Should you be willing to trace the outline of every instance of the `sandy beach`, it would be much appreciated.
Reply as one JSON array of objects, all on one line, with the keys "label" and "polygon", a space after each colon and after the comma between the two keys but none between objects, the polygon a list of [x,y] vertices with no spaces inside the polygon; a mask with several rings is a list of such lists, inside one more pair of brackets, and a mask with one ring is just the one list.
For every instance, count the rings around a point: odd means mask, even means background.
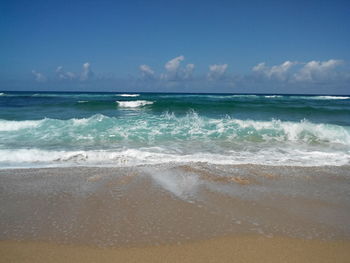
[{"label": "sandy beach", "polygon": [[169,245],[138,247],[118,248],[99,248],[88,246],[78,246],[58,245],[47,243],[23,242],[4,241],[0,242],[0,251],[1,257],[0,262],[46,262],[50,263],[61,262],[249,262],[321,262],[349,262],[349,253],[350,243],[346,242],[336,241],[328,242],[316,240],[304,240],[298,239],[277,237],[271,238],[266,238],[259,236],[235,236],[233,237],[224,237],[194,242],[190,242],[179,245]]},{"label": "sandy beach", "polygon": [[350,227],[348,223],[350,219],[348,167],[280,167],[245,165],[233,166],[223,166],[195,163],[186,165],[167,165],[115,168],[93,168],[85,167],[0,170],[1,191],[0,238],[1,262],[61,262],[63,254],[66,262],[111,262],[117,259],[121,262],[233,262],[262,262],[346,262],[350,260]]}]

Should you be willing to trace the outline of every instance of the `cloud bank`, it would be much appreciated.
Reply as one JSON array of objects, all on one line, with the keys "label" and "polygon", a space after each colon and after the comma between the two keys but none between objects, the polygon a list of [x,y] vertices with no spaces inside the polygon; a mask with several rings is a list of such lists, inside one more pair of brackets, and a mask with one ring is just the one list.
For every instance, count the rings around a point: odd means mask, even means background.
[{"label": "cloud bank", "polygon": [[331,59],[327,61],[311,61],[305,64],[294,76],[295,80],[298,81],[304,81],[309,82],[325,80],[332,78],[336,72],[335,73],[335,69],[339,66],[343,64],[342,60]]},{"label": "cloud bank", "polygon": [[286,61],[279,65],[275,65],[270,67],[264,62],[258,64],[251,69],[255,77],[259,77],[271,80],[289,83],[305,83],[334,81],[337,76],[339,79],[345,76],[339,75],[337,70],[339,66],[343,65],[343,60],[331,59],[326,61],[315,61],[313,60],[305,63],[299,62]]},{"label": "cloud bank", "polygon": [[288,76],[289,71],[293,66],[299,64],[296,62],[286,61],[281,64],[270,67],[266,66],[265,62],[261,63],[260,63],[252,68],[252,71],[257,74],[265,77],[271,79],[286,80]]},{"label": "cloud bank", "polygon": [[76,73],[64,70],[63,66],[57,67],[54,77],[46,76],[42,73],[33,70],[32,73],[36,82],[56,83],[63,82],[65,85],[70,82],[78,84],[82,87],[92,87],[97,85],[105,87],[121,87],[132,90],[158,91],[209,92],[276,92],[303,93],[307,91],[314,93],[333,93],[331,89],[336,89],[341,90],[343,94],[349,93],[348,88],[350,84],[350,71],[343,60],[335,59],[331,59],[322,61],[312,60],[305,62],[294,61],[288,60],[276,65],[269,65],[265,62],[259,63],[252,67],[250,71],[244,74],[240,74],[228,71],[229,66],[227,63],[219,64],[212,64],[208,66],[208,71],[195,74],[195,64],[191,63],[185,64],[185,56],[181,55],[169,60],[163,64],[164,66],[157,72],[154,67],[146,64],[142,64],[138,67],[140,76],[131,76],[123,78],[118,78],[112,75],[95,75],[91,68],[91,64],[87,62],[82,65],[82,70]]}]

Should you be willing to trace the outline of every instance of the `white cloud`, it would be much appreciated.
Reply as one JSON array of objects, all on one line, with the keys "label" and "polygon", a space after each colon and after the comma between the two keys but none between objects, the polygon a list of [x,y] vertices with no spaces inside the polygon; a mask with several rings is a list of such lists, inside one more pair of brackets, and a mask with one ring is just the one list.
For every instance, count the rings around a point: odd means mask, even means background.
[{"label": "white cloud", "polygon": [[66,72],[63,68],[63,66],[61,66],[57,67],[56,72],[55,70],[57,77],[61,80],[78,80],[85,81],[91,79],[94,75],[94,74],[91,69],[91,64],[88,62],[87,62],[82,65],[82,72],[80,73]]},{"label": "white cloud", "polygon": [[264,62],[257,65],[253,67],[252,71],[267,78],[271,79],[272,78],[280,80],[286,80],[289,71],[293,66],[297,64],[297,62],[285,61],[284,63],[270,67],[266,66]]},{"label": "white cloud", "polygon": [[172,80],[177,80],[179,77],[179,70],[181,62],[186,58],[182,55],[179,56],[174,58],[169,61],[165,64],[165,67],[166,73],[161,75],[162,80],[163,79]]},{"label": "white cloud", "polygon": [[37,72],[34,70],[32,70],[32,74],[35,76],[35,80],[38,82],[44,82],[48,79],[42,74],[43,73]]},{"label": "white cloud", "polygon": [[164,67],[166,71],[158,76],[157,76],[154,70],[148,65],[144,64],[139,66],[139,69],[141,73],[143,79],[149,79],[160,80],[164,81],[173,82],[189,80],[193,78],[193,74],[195,67],[195,65],[191,63],[187,64],[183,67],[181,67],[181,62],[185,60],[185,57],[182,55],[179,56],[174,58],[165,63]]},{"label": "white cloud", "polygon": [[183,79],[188,79],[192,78],[193,72],[195,68],[195,65],[193,64],[187,64],[185,68],[182,72],[183,73],[182,75]]},{"label": "white cloud", "polygon": [[342,62],[344,61],[340,60],[331,59],[327,61],[311,61],[305,64],[300,70],[300,71],[295,74],[294,77],[296,81],[316,81],[323,80],[331,78],[334,74],[334,69],[338,66],[344,63]]},{"label": "white cloud", "polygon": [[141,72],[143,78],[148,78],[153,79],[155,77],[155,73],[153,69],[149,66],[144,64],[142,65],[140,65],[139,68]]},{"label": "white cloud", "polygon": [[57,66],[56,73],[59,79],[64,80],[69,79],[67,80],[72,80],[76,78],[76,74],[75,74],[71,72],[66,72],[64,71],[62,66],[59,66],[58,68]]},{"label": "white cloud", "polygon": [[209,68],[208,79],[212,80],[216,79],[220,79],[225,73],[228,67],[228,64],[213,64],[215,65],[210,65]]},{"label": "white cloud", "polygon": [[180,65],[181,61],[182,61],[186,58],[182,55],[177,57],[176,57],[173,59],[169,61],[165,64],[165,69],[169,72],[176,72],[178,69]]},{"label": "white cloud", "polygon": [[256,72],[262,72],[266,71],[266,67],[267,69],[265,62],[261,62],[263,63],[260,63],[252,68],[253,71]]},{"label": "white cloud", "polygon": [[87,62],[83,64],[83,68],[80,78],[80,80],[84,81],[89,79],[94,75],[90,68],[91,66],[89,62]]},{"label": "white cloud", "polygon": [[191,63],[186,65],[184,68],[181,68],[181,62],[185,60],[185,57],[182,55],[179,56],[174,58],[168,61],[164,66],[166,71],[162,74],[160,75],[160,79],[165,80],[175,81],[179,81],[191,79],[195,68],[195,65]]},{"label": "white cloud", "polygon": [[[306,63],[302,63],[287,61],[281,64],[270,67],[264,63],[260,63],[253,67],[252,71],[259,76],[261,76],[270,80],[288,81],[295,82],[304,82],[325,81],[329,81],[337,76],[336,68],[344,62],[340,60],[331,59],[327,61],[311,61]],[[298,67],[292,68],[296,65],[301,65]]]}]

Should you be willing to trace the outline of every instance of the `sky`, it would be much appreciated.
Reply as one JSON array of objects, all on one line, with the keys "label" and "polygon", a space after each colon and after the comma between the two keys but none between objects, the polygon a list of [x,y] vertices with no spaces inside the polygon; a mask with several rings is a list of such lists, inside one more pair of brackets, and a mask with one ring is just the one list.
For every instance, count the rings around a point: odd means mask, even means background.
[{"label": "sky", "polygon": [[291,1],[219,1],[200,0],[150,1],[88,1],[40,1],[1,0],[0,5],[0,90],[93,91],[178,92],[277,93],[350,94],[350,1],[295,0]]}]

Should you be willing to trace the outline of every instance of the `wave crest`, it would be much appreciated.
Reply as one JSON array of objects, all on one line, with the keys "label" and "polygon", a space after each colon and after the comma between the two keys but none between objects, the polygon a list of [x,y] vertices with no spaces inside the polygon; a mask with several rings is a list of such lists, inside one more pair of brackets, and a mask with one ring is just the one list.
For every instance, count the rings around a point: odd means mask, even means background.
[{"label": "wave crest", "polygon": [[177,116],[173,113],[168,112],[157,116],[144,113],[140,115],[131,115],[127,117],[110,117],[100,114],[85,118],[62,120],[48,118],[34,121],[12,121],[0,120],[0,167],[3,163],[24,162],[86,164],[114,164],[125,157],[130,164],[139,164],[173,162],[209,162],[221,164],[255,163],[259,164],[326,165],[346,164],[350,162],[350,127],[326,124],[316,124],[305,120],[298,122],[287,122],[279,120],[261,121],[233,119],[229,117],[223,118],[215,118],[203,117],[193,111],[183,116]]},{"label": "wave crest", "polygon": [[[160,116],[144,115],[130,116],[122,118],[110,117],[100,114],[94,115],[88,118],[62,120],[45,118],[41,120],[14,121],[0,120],[0,132],[6,132],[0,140],[6,144],[7,136],[18,141],[24,140],[23,135],[27,138],[40,141],[50,137],[64,143],[64,139],[74,140],[78,139],[101,142],[101,137],[106,142],[125,139],[129,142],[136,141],[143,142],[148,145],[151,143],[156,145],[158,141],[186,141],[197,140],[222,141],[230,144],[248,142],[256,143],[271,142],[287,142],[320,143],[326,145],[334,143],[350,146],[350,127],[327,124],[318,124],[303,120],[299,122],[281,121],[282,120],[261,121],[233,119],[229,117],[223,118],[214,118],[202,117],[193,111],[183,116],[177,116],[173,113],[167,112]],[[138,107],[144,105],[143,101],[133,101],[132,105],[124,105],[124,107]]]},{"label": "wave crest", "polygon": [[18,130],[32,128],[38,127],[44,120],[36,120],[38,121],[32,120],[18,121],[14,121],[0,120],[0,132],[16,131]]},{"label": "wave crest", "polygon": [[130,108],[134,108],[141,107],[147,105],[153,104],[153,102],[151,101],[141,100],[137,100],[135,101],[116,101],[119,107]]}]

